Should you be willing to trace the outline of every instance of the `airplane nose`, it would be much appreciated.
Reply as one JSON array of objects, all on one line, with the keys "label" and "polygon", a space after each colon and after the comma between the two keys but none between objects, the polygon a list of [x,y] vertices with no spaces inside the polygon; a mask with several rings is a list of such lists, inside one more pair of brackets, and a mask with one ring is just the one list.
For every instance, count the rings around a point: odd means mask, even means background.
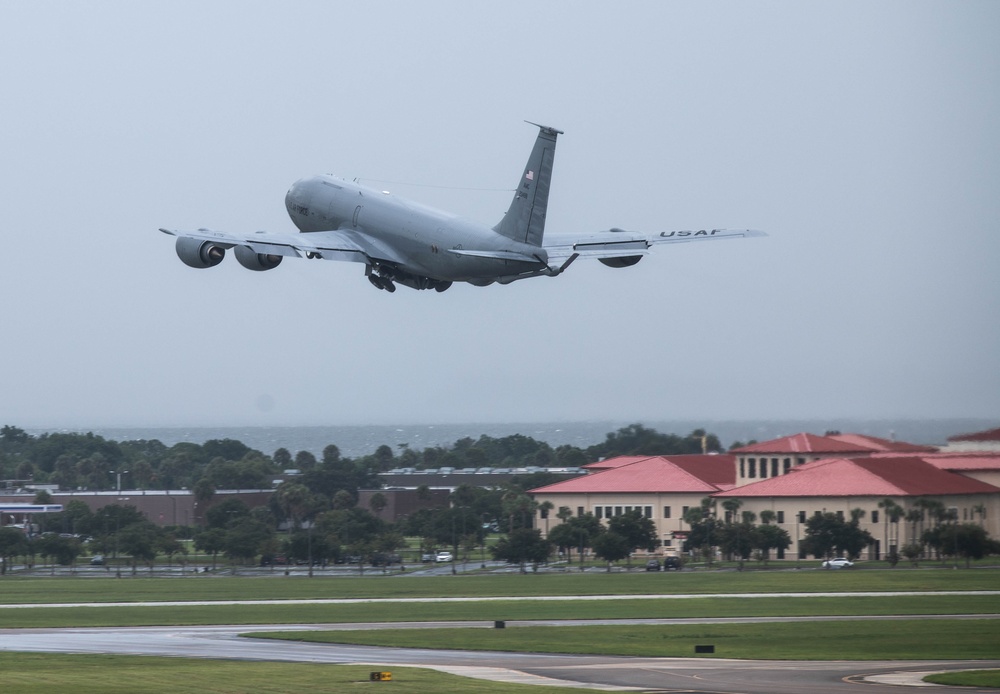
[{"label": "airplane nose", "polygon": [[286,193],[285,200],[286,210],[293,221],[308,216],[309,212],[309,187],[307,184],[307,179],[300,179],[293,184]]}]

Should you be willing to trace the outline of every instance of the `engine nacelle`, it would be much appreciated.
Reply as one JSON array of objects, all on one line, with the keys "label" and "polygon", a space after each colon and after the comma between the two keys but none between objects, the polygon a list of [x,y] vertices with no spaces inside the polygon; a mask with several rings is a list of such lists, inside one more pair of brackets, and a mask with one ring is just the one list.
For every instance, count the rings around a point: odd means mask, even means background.
[{"label": "engine nacelle", "polygon": [[175,247],[178,256],[182,262],[192,268],[203,269],[218,265],[225,258],[226,247],[218,245],[213,242],[178,236]]},{"label": "engine nacelle", "polygon": [[609,267],[616,268],[623,268],[632,266],[638,263],[642,258],[641,254],[635,256],[631,256],[608,258],[599,258],[600,262]]},{"label": "engine nacelle", "polygon": [[255,271],[262,271],[274,269],[280,264],[283,258],[281,255],[261,254],[254,252],[251,248],[244,246],[236,246],[234,251],[237,261],[245,268]]}]

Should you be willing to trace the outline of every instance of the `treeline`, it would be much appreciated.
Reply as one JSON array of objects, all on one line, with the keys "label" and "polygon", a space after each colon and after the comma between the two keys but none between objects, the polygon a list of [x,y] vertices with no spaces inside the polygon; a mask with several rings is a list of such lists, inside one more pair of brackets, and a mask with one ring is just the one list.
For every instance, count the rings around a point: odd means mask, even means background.
[{"label": "treeline", "polygon": [[444,467],[469,468],[576,467],[605,458],[621,455],[661,455],[723,451],[717,436],[699,429],[686,436],[664,434],[636,423],[607,434],[604,442],[585,448],[566,445],[555,447],[527,436],[463,438],[450,445],[415,450],[402,443],[396,450],[384,444],[371,454],[353,459],[343,458],[335,444],[327,446],[318,460],[309,450],[292,453],[283,447],[268,455],[233,439],[209,440],[202,444],[183,442],[168,446],[157,440],[112,441],[90,433],[46,433],[35,437],[10,424],[0,428],[0,477],[5,480],[58,485],[63,490],[114,490],[120,476],[123,489],[161,490],[185,488],[242,489],[267,489],[282,470],[297,469],[328,495],[334,487],[353,489],[377,487],[377,473],[400,467],[427,469]]}]

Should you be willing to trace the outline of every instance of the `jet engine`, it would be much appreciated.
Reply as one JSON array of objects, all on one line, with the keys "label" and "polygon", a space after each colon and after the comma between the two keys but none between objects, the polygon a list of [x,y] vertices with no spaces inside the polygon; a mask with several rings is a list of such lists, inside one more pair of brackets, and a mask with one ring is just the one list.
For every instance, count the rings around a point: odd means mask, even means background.
[{"label": "jet engine", "polygon": [[177,254],[181,261],[193,268],[202,269],[216,266],[225,258],[226,246],[218,245],[213,242],[183,237],[178,237],[175,246]]},{"label": "jet engine", "polygon": [[246,246],[236,246],[234,251],[237,261],[245,268],[256,271],[262,271],[274,269],[280,264],[283,258],[281,255],[265,254],[260,254],[255,252],[250,248]]},{"label": "jet engine", "polygon": [[599,261],[606,266],[614,268],[623,268],[632,266],[638,263],[642,258],[641,254],[634,256],[630,256],[607,258],[599,258]]}]

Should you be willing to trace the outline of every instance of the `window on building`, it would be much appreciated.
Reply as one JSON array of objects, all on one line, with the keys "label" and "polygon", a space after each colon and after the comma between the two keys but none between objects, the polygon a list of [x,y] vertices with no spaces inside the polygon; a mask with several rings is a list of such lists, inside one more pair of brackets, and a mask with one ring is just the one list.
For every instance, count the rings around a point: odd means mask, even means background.
[{"label": "window on building", "polygon": [[871,513],[871,522],[877,524],[879,521],[879,511],[874,509]]},{"label": "window on building", "polygon": [[843,510],[838,510],[836,513],[837,519],[841,521],[844,521],[845,516]]},{"label": "window on building", "polygon": [[739,459],[739,476],[742,478],[746,476],[745,469],[745,458],[741,457]]},{"label": "window on building", "polygon": [[776,513],[776,517],[777,521],[778,524],[782,524],[785,522],[784,515],[784,511],[779,509]]},{"label": "window on building", "polygon": [[688,506],[683,506],[682,509],[682,517],[686,517],[690,507]]},{"label": "window on building", "polygon": [[614,515],[617,516],[621,516],[623,512],[622,507],[620,506],[615,506],[614,509]]},{"label": "window on building", "polygon": [[647,518],[651,519],[652,517],[652,506],[644,506],[643,509],[643,513],[645,518]]},{"label": "window on building", "polygon": [[625,506],[624,509],[624,513],[630,513],[633,509],[633,507],[629,506]]},{"label": "window on building", "polygon": [[806,461],[807,460],[803,457],[798,457],[797,460],[796,464],[799,465],[801,465],[805,463]]},{"label": "window on building", "polygon": [[612,516],[612,507],[610,506],[605,506],[605,518],[609,520]]},{"label": "window on building", "polygon": [[806,521],[806,511],[799,511],[798,514],[797,522],[800,523],[805,523]]},{"label": "window on building", "polygon": [[771,477],[775,477],[778,476],[778,462],[779,462],[778,458],[771,458]]},{"label": "window on building", "polygon": [[760,462],[760,478],[767,478],[767,459],[761,457]]},{"label": "window on building", "polygon": [[783,474],[787,474],[790,470],[791,466],[791,459],[786,457],[783,461]]},{"label": "window on building", "polygon": [[756,458],[748,458],[748,473],[749,471],[748,478],[756,478]]},{"label": "window on building", "polygon": [[595,516],[598,520],[603,518],[603,508],[604,507],[599,506],[595,507]]},{"label": "window on building", "polygon": [[577,511],[577,515],[578,517],[582,517],[585,513],[584,508],[583,506],[578,506]]},{"label": "window on building", "polygon": [[669,506],[664,506],[663,509],[663,518],[666,519],[670,519],[671,517],[671,507]]}]

